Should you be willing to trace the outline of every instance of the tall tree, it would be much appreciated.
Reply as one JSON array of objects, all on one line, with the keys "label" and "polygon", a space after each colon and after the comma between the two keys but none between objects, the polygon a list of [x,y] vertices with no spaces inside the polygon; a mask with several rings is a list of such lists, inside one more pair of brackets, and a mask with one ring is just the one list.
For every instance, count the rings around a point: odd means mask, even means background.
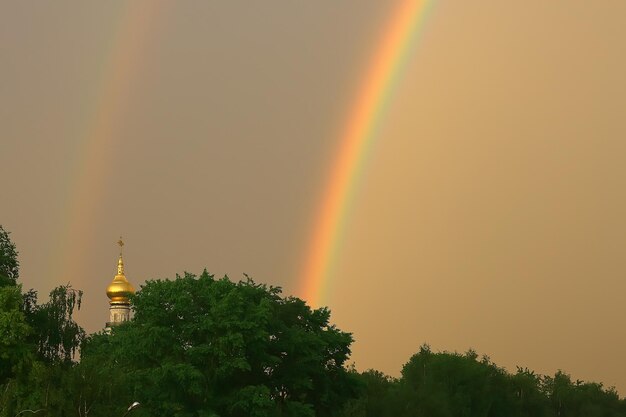
[{"label": "tall tree", "polygon": [[342,417],[394,417],[402,415],[403,406],[397,398],[397,391],[398,381],[386,375],[379,371],[371,369],[358,375],[353,368],[351,372],[356,375],[360,384],[357,398],[351,400],[346,403],[342,412]]},{"label": "tall tree", "polygon": [[516,406],[521,416],[528,417],[542,417],[553,416],[550,407],[550,402],[543,389],[543,377],[526,368],[517,367],[517,372],[509,377],[509,382],[515,398]]},{"label": "tall tree", "polygon": [[[213,413],[223,416],[337,416],[343,402],[354,394],[355,381],[344,367],[352,337],[329,323],[330,312],[326,309],[311,310],[302,300],[293,297],[281,298],[279,288],[256,284],[249,279],[234,284],[226,278],[217,280],[205,272],[198,277],[190,274],[171,280],[148,281],[133,299],[134,320],[115,328],[110,336],[96,335],[88,340],[83,350],[81,367],[109,364],[124,372],[109,374],[111,386],[125,386],[126,390],[115,394],[120,405],[137,400],[145,405],[135,413],[180,416],[207,416]],[[95,404],[105,404],[109,395],[106,387],[99,392],[91,390],[91,397],[101,396]]]},{"label": "tall tree", "polygon": [[490,361],[488,357],[479,358],[475,351],[470,350],[464,354],[443,352],[434,354],[428,346],[422,346],[419,353],[413,356],[402,370],[401,393],[407,404],[406,416],[468,416],[477,416],[510,417],[515,415],[513,399],[513,394],[508,385],[506,372]]},{"label": "tall tree", "polygon": [[31,352],[27,340],[31,332],[31,330],[22,311],[22,296],[20,290],[21,286],[11,286],[7,287],[0,287],[0,386],[16,375],[23,372],[32,359]]},{"label": "tall tree", "polygon": [[80,308],[82,292],[72,289],[70,285],[60,286],[51,291],[49,302],[42,304],[37,304],[37,291],[31,290],[22,295],[21,286],[17,284],[19,273],[16,248],[9,235],[0,225],[0,416],[13,416],[21,410],[28,409],[40,409],[43,415],[63,416],[71,408],[68,380],[73,371],[73,359],[85,334],[84,330],[73,319],[74,310]]},{"label": "tall tree", "polygon": [[0,226],[0,287],[11,285],[16,285],[19,274],[19,263],[17,258],[18,254],[15,245],[11,240],[9,236],[10,233],[4,230],[1,224]]},{"label": "tall tree", "polygon": [[32,332],[22,309],[22,301],[21,286],[17,285],[17,279],[19,275],[19,264],[17,258],[18,253],[14,244],[9,237],[9,233],[0,224],[0,415],[12,413],[17,382],[16,378],[25,375],[32,361],[32,349],[27,341]]},{"label": "tall tree", "polygon": [[55,287],[49,294],[49,301],[43,304],[37,304],[37,291],[31,290],[24,295],[24,308],[27,319],[33,330],[31,341],[35,346],[41,360],[51,364],[61,362],[69,365],[77,353],[81,343],[85,337],[85,332],[73,318],[74,311],[80,309],[83,292],[72,288],[70,284]]}]

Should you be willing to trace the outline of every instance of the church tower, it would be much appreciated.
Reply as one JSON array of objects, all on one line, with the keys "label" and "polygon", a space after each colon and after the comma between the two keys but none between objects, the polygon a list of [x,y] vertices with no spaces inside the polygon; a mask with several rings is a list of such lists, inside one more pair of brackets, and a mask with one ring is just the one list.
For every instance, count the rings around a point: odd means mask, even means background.
[{"label": "church tower", "polygon": [[124,243],[120,237],[118,244],[120,247],[120,252],[117,269],[117,274],[107,288],[106,294],[110,300],[109,315],[109,320],[106,324],[105,331],[110,331],[112,327],[130,319],[130,302],[128,296],[135,293],[135,289],[128,281],[125,276],[122,250]]}]

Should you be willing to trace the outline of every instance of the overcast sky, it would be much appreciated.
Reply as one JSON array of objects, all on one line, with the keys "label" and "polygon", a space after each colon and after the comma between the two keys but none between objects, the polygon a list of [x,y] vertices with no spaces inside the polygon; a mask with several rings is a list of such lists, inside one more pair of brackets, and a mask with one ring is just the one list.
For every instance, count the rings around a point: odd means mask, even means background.
[{"label": "overcast sky", "polygon": [[[101,330],[109,316],[105,288],[116,273],[118,235],[124,235],[127,278],[138,288],[146,279],[172,277],[185,271],[199,273],[204,269],[239,280],[243,273],[295,295],[329,167],[338,148],[341,131],[387,23],[399,1],[153,1],[55,2],[4,1],[0,5],[0,219],[20,250],[21,283],[46,295],[54,286],[69,283],[85,291],[79,322],[90,332]],[[546,374],[562,368],[577,378],[615,385],[626,396],[625,272],[626,214],[626,2],[569,0],[509,2],[482,0],[448,2],[434,1],[392,95],[374,147],[358,181],[326,297],[336,325],[354,333],[353,359],[359,369],[375,368],[394,375],[424,341],[437,350],[464,351],[471,347],[513,372],[518,364]]]}]

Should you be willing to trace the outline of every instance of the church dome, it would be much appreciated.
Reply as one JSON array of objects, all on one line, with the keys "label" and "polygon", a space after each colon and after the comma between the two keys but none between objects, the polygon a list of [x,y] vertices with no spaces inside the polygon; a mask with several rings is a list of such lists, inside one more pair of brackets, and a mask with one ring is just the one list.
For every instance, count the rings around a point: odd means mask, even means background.
[{"label": "church dome", "polygon": [[109,285],[107,289],[106,293],[111,302],[118,302],[129,303],[128,296],[135,293],[135,289],[126,278],[124,272],[124,266],[123,261],[121,253],[118,262],[118,269],[117,274],[113,280]]}]

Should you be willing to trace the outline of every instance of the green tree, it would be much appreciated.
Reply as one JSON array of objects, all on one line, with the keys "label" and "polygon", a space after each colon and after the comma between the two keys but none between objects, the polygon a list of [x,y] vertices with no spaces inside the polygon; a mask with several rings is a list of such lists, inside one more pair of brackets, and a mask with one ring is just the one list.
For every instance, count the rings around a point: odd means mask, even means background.
[{"label": "green tree", "polygon": [[553,377],[545,376],[543,382],[544,390],[550,400],[554,414],[557,416],[567,416],[572,415],[575,410],[575,397],[574,386],[569,375],[559,370]]},{"label": "green tree", "polygon": [[79,302],[80,293],[74,291],[68,286],[57,287],[50,294],[50,301],[41,305],[37,305],[36,294],[33,290],[24,295],[20,293],[21,285],[0,288],[0,366],[0,416],[14,416],[19,410],[30,409],[42,409],[39,415],[60,417],[74,414],[73,392],[77,391],[78,384],[73,381],[75,363],[72,359],[84,337],[84,332],[73,319],[73,312]]},{"label": "green tree", "polygon": [[33,289],[22,295],[22,286],[17,284],[18,274],[17,250],[6,231],[0,225],[0,416],[13,416],[21,410],[28,409],[43,409],[41,416],[48,415],[60,416],[68,415],[73,408],[71,392],[71,382],[74,364],[73,359],[85,334],[83,330],[73,319],[74,310],[80,307],[82,292],[73,290],[70,285],[60,286],[51,291],[49,301],[41,305],[37,303],[37,294]]},{"label": "green tree", "polygon": [[37,304],[37,291],[31,290],[24,295],[24,310],[28,321],[33,330],[31,341],[36,348],[39,358],[49,364],[61,362],[69,365],[77,353],[81,344],[85,337],[85,332],[73,318],[74,311],[80,309],[83,292],[72,288],[70,284],[55,287],[49,294],[49,301],[43,304]]},{"label": "green tree", "polygon": [[512,391],[508,388],[506,372],[491,362],[488,357],[478,358],[477,354],[471,350],[464,354],[452,353],[433,353],[428,346],[424,344],[418,354],[414,355],[403,368],[400,383],[400,400],[407,405],[403,415],[410,416],[448,417],[495,416],[510,417],[515,415]]},{"label": "green tree", "polygon": [[620,401],[619,397],[616,391],[612,388],[605,390],[601,384],[579,381],[572,381],[571,376],[559,370],[553,377],[547,376],[543,378],[543,388],[551,403],[554,416],[579,417],[605,417],[622,416],[626,415],[626,411],[624,407],[624,400]]},{"label": "green tree", "polygon": [[[205,271],[199,278],[191,274],[171,280],[148,281],[133,298],[134,320],[115,328],[110,336],[100,334],[89,337],[81,353],[82,362],[77,369],[82,372],[96,372],[99,365],[107,375],[100,388],[89,388],[94,408],[114,413],[120,410],[107,409],[113,394],[119,407],[136,400],[142,402],[143,408],[134,412],[139,417],[142,413],[177,416],[333,416],[338,414],[343,403],[355,394],[356,381],[344,367],[352,337],[329,323],[330,314],[327,309],[312,310],[301,300],[291,297],[283,298],[279,288],[256,284],[249,279],[234,284],[226,278],[216,280]],[[112,394],[119,385],[127,388],[121,392]]]},{"label": "green tree", "polygon": [[21,286],[11,286],[9,287],[0,287],[0,385],[7,383],[8,379],[14,377],[18,374],[23,373],[31,359],[32,361],[31,352],[27,339],[32,332],[21,309],[22,303]]},{"label": "green tree", "polygon": [[400,415],[402,408],[397,398],[397,391],[398,381],[377,370],[371,369],[360,374],[354,370],[350,370],[357,378],[360,384],[358,392],[358,397],[347,402],[344,407],[341,417],[394,417]]},{"label": "green tree", "polygon": [[542,377],[529,369],[518,367],[517,372],[509,377],[509,379],[516,401],[518,410],[520,415],[526,417],[537,417],[552,416],[549,400],[543,390],[543,386]]},{"label": "green tree", "polygon": [[19,264],[17,258],[18,253],[14,244],[9,237],[9,233],[0,224],[0,415],[7,415],[12,412],[13,401],[18,385],[17,379],[26,373],[32,360],[32,352],[27,340],[31,332],[22,308],[22,301],[21,286],[17,285],[17,279],[19,275]]},{"label": "green tree", "polygon": [[16,285],[19,274],[19,263],[17,259],[18,253],[14,244],[11,240],[9,236],[10,233],[4,230],[1,224],[0,226],[0,287],[11,285]]}]

